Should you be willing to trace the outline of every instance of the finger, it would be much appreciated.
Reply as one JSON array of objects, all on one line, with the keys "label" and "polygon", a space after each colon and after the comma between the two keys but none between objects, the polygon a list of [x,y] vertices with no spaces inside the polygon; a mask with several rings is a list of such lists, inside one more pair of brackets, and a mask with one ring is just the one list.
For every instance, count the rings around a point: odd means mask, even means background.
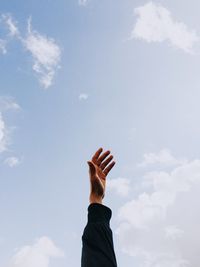
[{"label": "finger", "polygon": [[97,161],[97,164],[100,165],[105,158],[110,154],[110,151],[109,150],[105,152],[102,154],[103,155],[99,157]]},{"label": "finger", "polygon": [[110,155],[109,158],[108,158],[103,162],[101,163],[100,167],[103,171],[105,168],[112,159],[113,159],[113,155]]},{"label": "finger", "polygon": [[96,163],[98,158],[99,158],[99,156],[103,150],[102,148],[99,148],[95,153],[92,158],[92,161]]},{"label": "finger", "polygon": [[115,161],[114,161],[103,171],[106,176],[107,176],[107,175],[113,167],[115,165]]}]

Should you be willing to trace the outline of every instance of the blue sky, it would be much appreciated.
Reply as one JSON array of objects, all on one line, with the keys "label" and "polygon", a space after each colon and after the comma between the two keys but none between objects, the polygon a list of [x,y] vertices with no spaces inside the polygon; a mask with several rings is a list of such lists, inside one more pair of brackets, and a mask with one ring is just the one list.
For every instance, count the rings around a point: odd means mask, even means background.
[{"label": "blue sky", "polygon": [[81,248],[81,236],[86,223],[89,200],[89,182],[87,161],[98,148],[110,149],[117,163],[108,176],[106,194],[103,203],[112,209],[111,225],[113,232],[116,254],[119,266],[172,267],[198,266],[199,230],[200,217],[196,212],[199,208],[200,160],[199,143],[200,125],[199,116],[200,80],[199,76],[200,40],[199,2],[195,0],[190,1],[113,1],[83,0],[63,1],[15,1],[0,2],[0,65],[1,75],[0,98],[0,246],[1,253],[0,267],[49,267],[80,266]]}]

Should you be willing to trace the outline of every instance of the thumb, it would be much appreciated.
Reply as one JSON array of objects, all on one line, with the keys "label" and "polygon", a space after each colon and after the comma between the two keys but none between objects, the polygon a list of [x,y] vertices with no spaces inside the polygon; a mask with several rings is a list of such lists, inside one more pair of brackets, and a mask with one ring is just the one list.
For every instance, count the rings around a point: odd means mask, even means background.
[{"label": "thumb", "polygon": [[94,176],[96,172],[96,170],[95,166],[92,161],[87,161],[88,165],[89,165],[89,169],[91,176]]}]

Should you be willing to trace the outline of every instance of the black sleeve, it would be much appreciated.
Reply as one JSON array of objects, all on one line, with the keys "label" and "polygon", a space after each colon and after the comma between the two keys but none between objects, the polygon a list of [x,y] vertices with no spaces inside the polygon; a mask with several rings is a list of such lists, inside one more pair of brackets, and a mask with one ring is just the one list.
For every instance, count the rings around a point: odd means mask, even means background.
[{"label": "black sleeve", "polygon": [[115,256],[113,240],[112,231],[110,227],[110,221],[112,214],[111,209],[106,206],[102,204],[96,203],[91,203],[88,207],[88,221],[84,229],[82,237],[82,248],[81,263],[81,267],[117,267],[116,256]]}]

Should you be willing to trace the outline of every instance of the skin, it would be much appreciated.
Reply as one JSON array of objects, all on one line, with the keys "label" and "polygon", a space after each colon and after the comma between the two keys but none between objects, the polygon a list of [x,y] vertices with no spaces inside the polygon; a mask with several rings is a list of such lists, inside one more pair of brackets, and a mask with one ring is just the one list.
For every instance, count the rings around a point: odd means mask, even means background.
[{"label": "skin", "polygon": [[106,182],[106,178],[108,174],[115,164],[117,162],[113,161],[112,162],[113,156],[114,155],[110,155],[110,151],[108,149],[106,152],[102,153],[103,152],[103,148],[99,148],[93,155],[91,160],[87,161],[87,162],[89,166],[90,188],[90,193],[89,200],[90,204],[93,203],[97,203],[102,204],[102,201],[105,195]]}]

